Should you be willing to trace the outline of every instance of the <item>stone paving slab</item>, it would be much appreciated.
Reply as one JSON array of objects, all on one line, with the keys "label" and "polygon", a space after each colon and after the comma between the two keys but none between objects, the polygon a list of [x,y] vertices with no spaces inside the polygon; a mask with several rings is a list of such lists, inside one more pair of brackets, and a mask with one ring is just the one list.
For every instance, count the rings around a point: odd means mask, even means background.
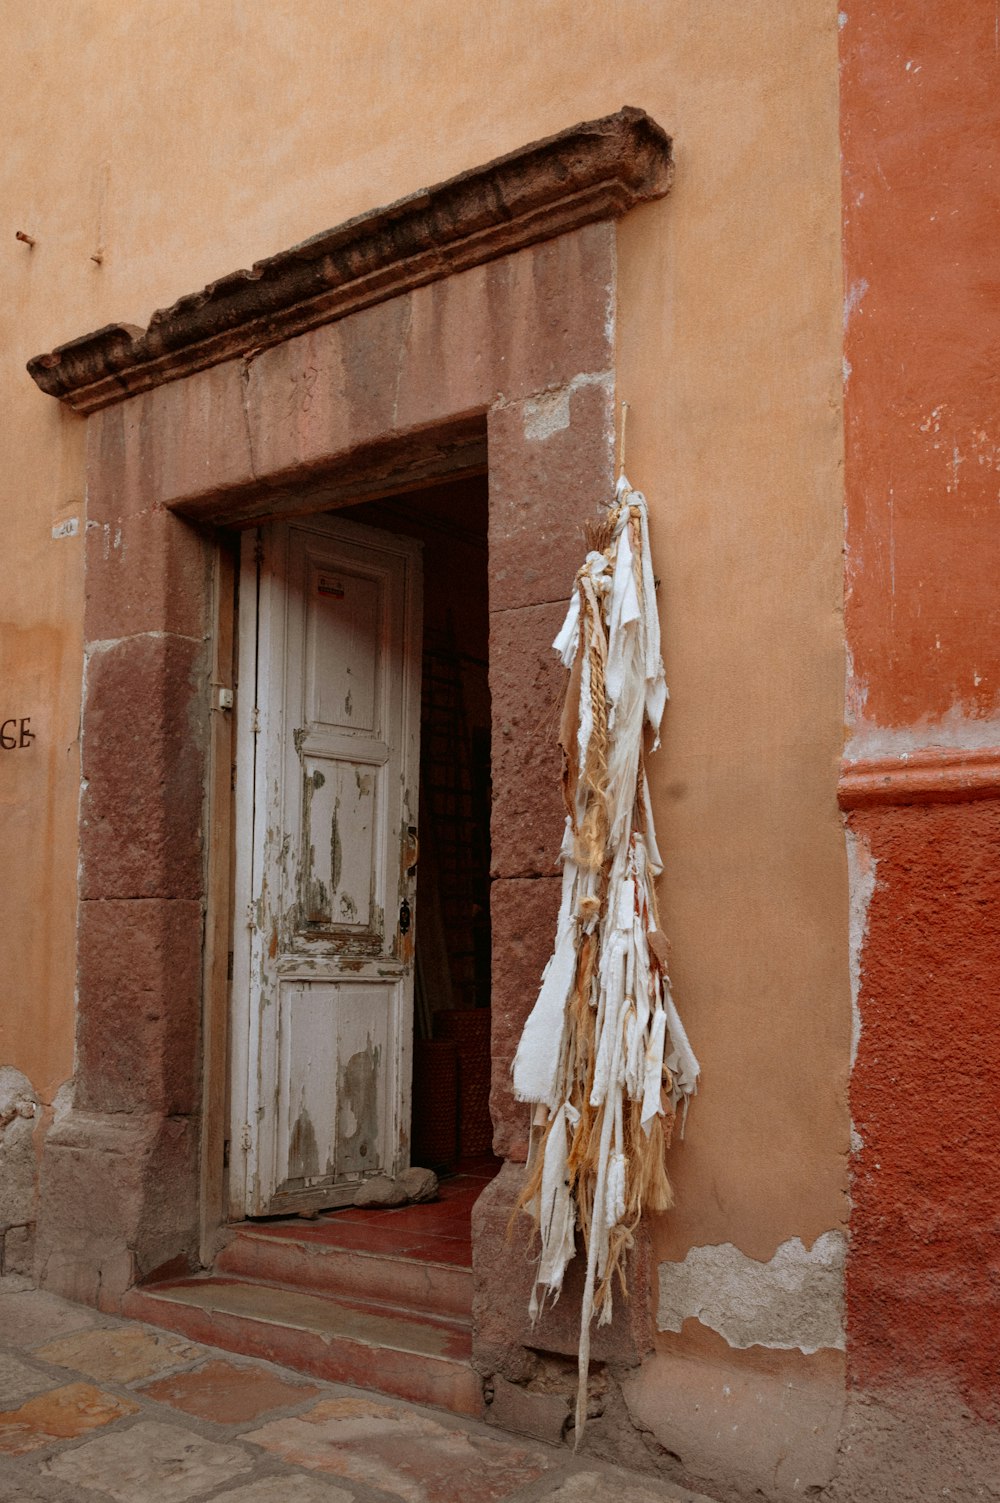
[{"label": "stone paving slab", "polygon": [[538,1496],[537,1503],[664,1503],[664,1498],[697,1500],[697,1495],[679,1489],[666,1494],[654,1483],[626,1474],[612,1474],[590,1470],[578,1472],[560,1482],[553,1491],[547,1490]]},{"label": "stone paving slab", "polygon": [[338,1485],[318,1480],[312,1477],[297,1475],[294,1480],[294,1491],[290,1493],[288,1475],[267,1478],[232,1491],[216,1495],[212,1503],[355,1503],[355,1494]]},{"label": "stone paving slab", "polygon": [[186,1413],[218,1424],[235,1425],[255,1421],[265,1414],[321,1396],[321,1389],[306,1379],[281,1376],[267,1365],[250,1366],[227,1360],[214,1360],[195,1370],[179,1373],[144,1385],[141,1390],[144,1395]]},{"label": "stone paving slab", "polygon": [[551,1462],[540,1448],[451,1428],[407,1406],[377,1399],[337,1398],[320,1403],[298,1417],[278,1420],[245,1435],[244,1440],[280,1455],[284,1460],[369,1486],[406,1503],[460,1503],[473,1498],[479,1503],[503,1503],[550,1468]]},{"label": "stone paving slab", "polygon": [[0,1351],[0,1411],[14,1408],[36,1392],[49,1389],[52,1385],[50,1376],[36,1367],[30,1366],[12,1354]]},{"label": "stone paving slab", "polygon": [[103,1391],[88,1383],[78,1382],[37,1394],[15,1409],[0,1413],[0,1455],[18,1456],[50,1446],[54,1441],[77,1438],[91,1430],[105,1426],[138,1411],[139,1406],[124,1398]]},{"label": "stone paving slab", "polygon": [[119,1503],[183,1503],[206,1496],[219,1485],[253,1469],[254,1457],[242,1446],[216,1444],[177,1426],[148,1420],[99,1438],[50,1459],[45,1465],[46,1472],[77,1487],[88,1487],[107,1495]]},{"label": "stone paving slab", "polygon": [[93,1326],[98,1318],[95,1311],[43,1293],[27,1291],[15,1293],[0,1293],[0,1341],[5,1348],[13,1347],[25,1351],[74,1331]]},{"label": "stone paving slab", "polygon": [[206,1349],[170,1333],[156,1331],[137,1323],[118,1328],[91,1329],[70,1335],[36,1349],[34,1355],[45,1362],[82,1372],[98,1381],[114,1381],[125,1384],[152,1377],[168,1369],[176,1369],[208,1355]]},{"label": "stone paving slab", "polygon": [[498,1428],[302,1375],[260,1360],[219,1352],[133,1321],[123,1321],[32,1291],[10,1292],[0,1288],[0,1503],[683,1503],[710,1503],[677,1487],[585,1458],[577,1460],[569,1449],[506,1433]]}]

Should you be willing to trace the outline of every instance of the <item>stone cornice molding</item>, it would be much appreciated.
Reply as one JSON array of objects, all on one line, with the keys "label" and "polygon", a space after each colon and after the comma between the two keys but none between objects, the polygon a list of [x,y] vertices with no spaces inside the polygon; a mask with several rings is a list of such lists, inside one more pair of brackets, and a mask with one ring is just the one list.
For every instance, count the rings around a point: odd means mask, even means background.
[{"label": "stone cornice molding", "polygon": [[457,271],[464,270],[599,220],[619,217],[635,205],[667,194],[672,177],[671,140],[660,126],[642,111],[628,106],[612,116],[580,124],[382,208],[363,214],[292,248],[225,277],[155,313],[145,331],[130,325],[111,324],[30,360],[27,368],[40,389],[85,414],[216,364],[254,352]]},{"label": "stone cornice molding", "polygon": [[967,801],[1000,797],[1000,747],[977,749],[923,748],[908,755],[860,760],[843,764],[838,785],[838,803],[846,811],[881,805],[904,805]]}]

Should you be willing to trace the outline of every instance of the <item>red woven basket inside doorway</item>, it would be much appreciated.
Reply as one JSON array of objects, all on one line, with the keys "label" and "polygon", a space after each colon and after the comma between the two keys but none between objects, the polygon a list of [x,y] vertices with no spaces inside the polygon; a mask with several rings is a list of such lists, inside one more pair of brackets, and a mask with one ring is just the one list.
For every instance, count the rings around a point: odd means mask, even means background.
[{"label": "red woven basket inside doorway", "polygon": [[491,1012],[487,1008],[446,1010],[436,1014],[436,1028],[442,1037],[454,1041],[457,1048],[459,1072],[459,1153],[464,1158],[482,1155],[491,1151],[493,1134],[489,1106],[491,1075]]},{"label": "red woven basket inside doorway", "polygon": [[450,1168],[455,1162],[457,1151],[458,1089],[458,1051],[454,1039],[415,1040],[414,1051],[412,1100],[411,1160],[414,1164],[435,1169]]}]

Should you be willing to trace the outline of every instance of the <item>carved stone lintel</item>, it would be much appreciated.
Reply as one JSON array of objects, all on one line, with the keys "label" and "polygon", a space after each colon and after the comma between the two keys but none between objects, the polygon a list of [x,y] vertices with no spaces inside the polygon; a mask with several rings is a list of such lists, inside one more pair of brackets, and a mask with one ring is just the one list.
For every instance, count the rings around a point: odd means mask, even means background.
[{"label": "carved stone lintel", "polygon": [[626,107],[614,115],[578,125],[383,208],[372,210],[297,246],[227,276],[155,313],[147,330],[112,324],[32,359],[27,368],[39,387],[83,414],[161,384],[276,343],[416,287],[593,222],[619,216],[638,203],[664,196],[672,178],[671,139],[644,111]]}]

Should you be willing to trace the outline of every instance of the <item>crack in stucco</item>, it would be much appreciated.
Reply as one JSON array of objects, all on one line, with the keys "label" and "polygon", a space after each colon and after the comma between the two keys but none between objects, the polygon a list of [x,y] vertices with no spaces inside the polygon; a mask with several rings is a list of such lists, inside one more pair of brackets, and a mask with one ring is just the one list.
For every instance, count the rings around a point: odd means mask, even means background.
[{"label": "crack in stucco", "polygon": [[809,1250],[797,1236],[781,1244],[768,1262],[756,1261],[730,1243],[691,1248],[682,1262],[665,1262],[659,1266],[659,1303],[657,1323],[660,1330],[680,1332],[686,1319],[695,1318],[721,1335],[734,1348],[762,1347],[799,1350],[806,1355],[827,1348],[844,1349],[844,1272],[847,1239],[841,1231],[828,1231],[819,1236]]},{"label": "crack in stucco", "polygon": [[255,461],[252,424],[249,404],[250,400],[250,384],[251,366],[259,350],[253,350],[241,356],[239,369],[241,392],[241,407],[243,415],[247,442],[247,459],[252,479],[256,483],[260,482]]},{"label": "crack in stucco", "polygon": [[399,336],[392,406],[392,432],[398,431],[398,420],[399,398],[404,373],[409,357],[409,345],[413,322],[413,299],[410,295],[405,302],[403,312],[403,327]]}]

